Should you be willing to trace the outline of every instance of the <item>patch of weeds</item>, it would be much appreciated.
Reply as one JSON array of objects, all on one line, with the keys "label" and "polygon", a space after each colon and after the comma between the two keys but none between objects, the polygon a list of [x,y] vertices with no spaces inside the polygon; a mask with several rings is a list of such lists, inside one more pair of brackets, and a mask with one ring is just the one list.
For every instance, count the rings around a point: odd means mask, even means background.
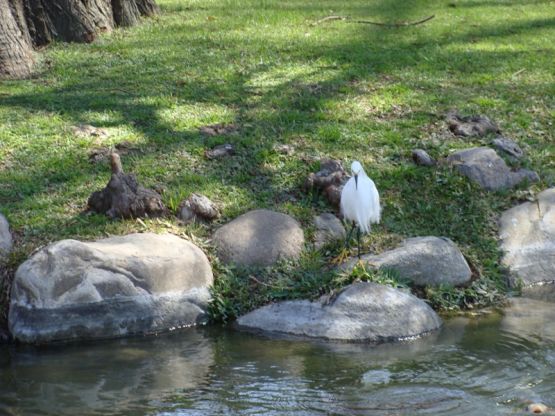
[{"label": "patch of weeds", "polygon": [[212,300],[209,306],[209,313],[211,321],[225,323],[233,320],[239,316],[265,304],[275,301],[306,298],[312,299],[329,292],[335,287],[334,280],[337,274],[335,271],[326,269],[322,258],[315,251],[306,254],[298,261],[280,261],[276,265],[266,268],[227,266],[218,262],[214,264],[215,281],[211,290]]},{"label": "patch of weeds", "polygon": [[409,280],[403,278],[396,270],[387,268],[379,269],[367,269],[362,262],[358,262],[351,272],[345,275],[349,284],[357,281],[377,283],[399,289],[410,289],[410,284]]},{"label": "patch of weeds", "polygon": [[500,287],[500,284],[488,278],[482,278],[472,282],[468,287],[464,287],[458,288],[444,285],[437,287],[426,287],[424,291],[425,297],[434,310],[449,312],[503,305],[506,299],[506,288]]},{"label": "patch of weeds", "polygon": [[252,268],[232,266],[226,266],[218,263],[214,270],[216,276],[214,284],[211,290],[212,300],[209,306],[209,314],[212,322],[227,323],[248,312],[271,302],[298,299],[309,299],[314,300],[323,295],[335,293],[350,284],[357,281],[378,283],[401,289],[409,289],[408,282],[402,279],[397,272],[390,270],[377,270],[367,269],[361,264],[357,264],[351,272],[342,272],[336,269],[326,268],[325,260],[316,252],[308,252],[298,262],[282,261],[271,267],[263,268]]}]

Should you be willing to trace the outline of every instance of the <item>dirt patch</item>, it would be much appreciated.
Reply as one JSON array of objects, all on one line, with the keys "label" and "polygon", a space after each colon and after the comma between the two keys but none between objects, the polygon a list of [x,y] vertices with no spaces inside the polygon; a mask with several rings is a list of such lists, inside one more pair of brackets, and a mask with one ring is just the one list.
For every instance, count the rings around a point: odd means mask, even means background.
[{"label": "dirt patch", "polygon": [[220,123],[218,124],[203,126],[199,129],[200,133],[206,136],[210,136],[226,135],[236,133],[240,128],[235,124],[228,124]]}]

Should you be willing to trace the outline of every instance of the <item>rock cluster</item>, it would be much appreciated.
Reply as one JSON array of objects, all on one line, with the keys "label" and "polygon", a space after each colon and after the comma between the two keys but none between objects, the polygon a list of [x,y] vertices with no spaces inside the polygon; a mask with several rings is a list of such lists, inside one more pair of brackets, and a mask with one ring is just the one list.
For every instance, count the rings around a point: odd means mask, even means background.
[{"label": "rock cluster", "polygon": [[533,171],[522,169],[514,172],[508,167],[503,159],[499,157],[493,149],[486,147],[480,147],[462,150],[454,153],[447,158],[447,163],[455,167],[459,173],[467,177],[485,189],[492,191],[501,190],[511,188],[519,184],[525,180],[535,182],[539,180],[539,176]]},{"label": "rock cluster", "polygon": [[499,127],[491,120],[487,117],[478,115],[466,116],[462,116],[454,112],[448,113],[446,118],[449,128],[455,135],[465,137],[473,137],[471,136],[482,137],[491,133],[500,133]]},{"label": "rock cluster", "polygon": [[340,201],[341,191],[344,185],[347,181],[348,177],[341,163],[336,160],[329,159],[321,162],[320,171],[310,174],[305,182],[305,188],[309,190],[314,189],[322,191],[329,201],[334,206],[339,207]]}]

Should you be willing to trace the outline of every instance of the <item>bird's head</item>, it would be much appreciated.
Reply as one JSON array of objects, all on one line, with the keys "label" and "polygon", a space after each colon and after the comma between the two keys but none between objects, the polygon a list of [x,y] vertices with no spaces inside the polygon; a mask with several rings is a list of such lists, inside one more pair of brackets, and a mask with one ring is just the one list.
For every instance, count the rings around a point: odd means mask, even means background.
[{"label": "bird's head", "polygon": [[363,168],[360,162],[358,161],[353,161],[351,165],[351,171],[355,179],[355,188],[358,189],[358,176],[360,172],[363,172]]}]

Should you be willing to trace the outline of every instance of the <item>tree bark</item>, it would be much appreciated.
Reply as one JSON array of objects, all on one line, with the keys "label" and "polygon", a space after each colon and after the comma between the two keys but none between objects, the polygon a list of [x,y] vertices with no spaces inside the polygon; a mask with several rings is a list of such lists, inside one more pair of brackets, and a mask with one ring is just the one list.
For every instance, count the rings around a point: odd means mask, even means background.
[{"label": "tree bark", "polygon": [[18,10],[20,10],[16,1],[9,5],[8,0],[0,0],[0,78],[23,78],[27,77],[31,74],[34,61],[32,47],[28,38],[24,35],[18,22]]},{"label": "tree bark", "polygon": [[113,14],[116,24],[120,26],[126,27],[136,25],[140,17],[140,12],[137,5],[134,1],[118,0],[112,0],[111,2],[112,4]]},{"label": "tree bark", "polygon": [[157,14],[161,11],[160,10],[158,6],[155,2],[154,0],[135,0],[135,1],[140,12],[142,16],[152,16]]},{"label": "tree bark", "polygon": [[151,16],[159,12],[155,0],[0,0],[0,78],[10,77],[14,78],[28,76],[32,66],[32,47],[38,48],[46,45],[55,40],[75,42],[91,42],[95,40],[99,33],[110,31],[117,26],[131,26],[137,24],[142,16]]}]

